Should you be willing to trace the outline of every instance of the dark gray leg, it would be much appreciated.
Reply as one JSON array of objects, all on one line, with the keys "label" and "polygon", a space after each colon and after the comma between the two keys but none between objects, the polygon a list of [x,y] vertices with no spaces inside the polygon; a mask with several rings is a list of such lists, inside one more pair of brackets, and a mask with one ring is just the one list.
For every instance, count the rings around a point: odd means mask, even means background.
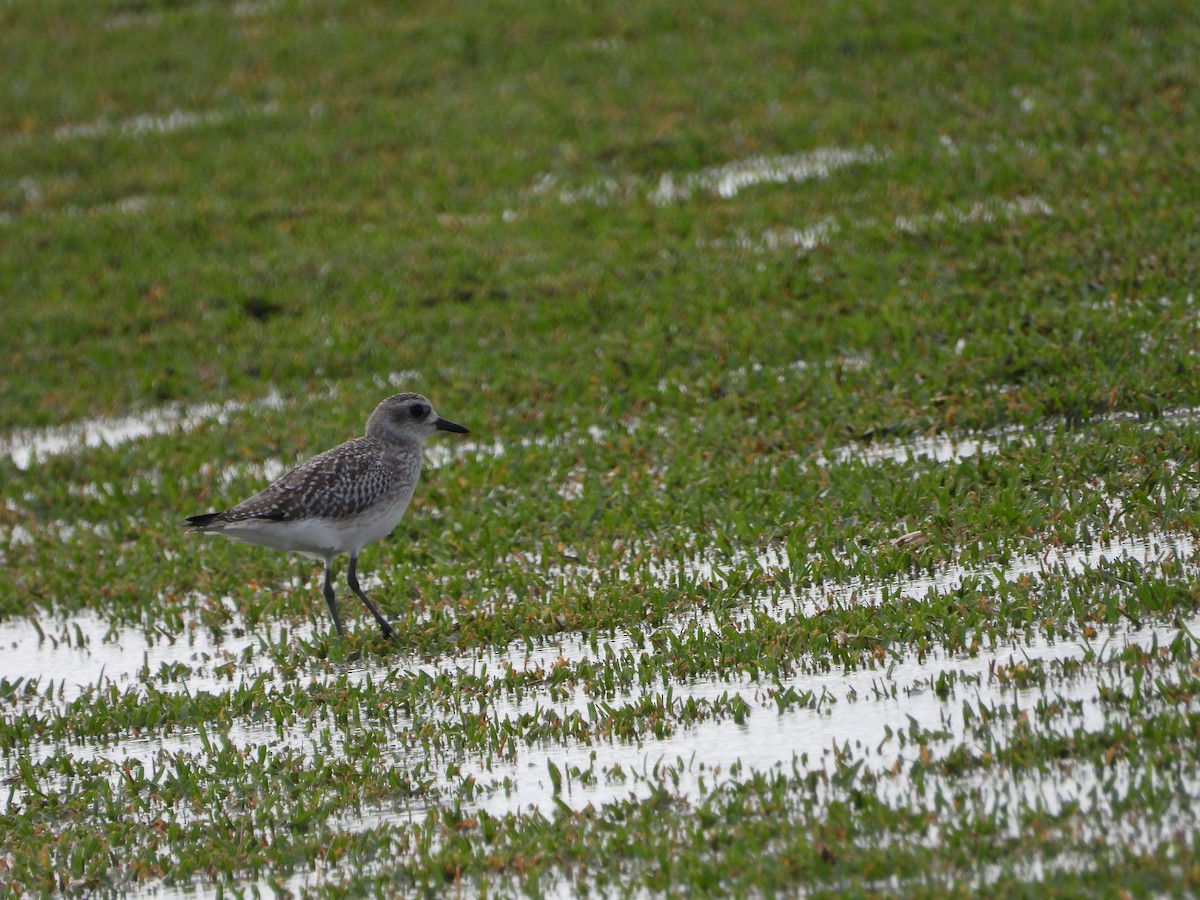
[{"label": "dark gray leg", "polygon": [[351,554],[348,572],[348,582],[350,587],[364,603],[379,624],[385,637],[391,638],[395,635],[392,627],[378,609],[362,590],[359,585],[357,578],[357,554]]},{"label": "dark gray leg", "polygon": [[339,636],[344,637],[344,631],[340,619],[336,603],[335,594],[332,578],[332,564],[333,560],[330,556],[325,563],[324,595],[337,632]]}]

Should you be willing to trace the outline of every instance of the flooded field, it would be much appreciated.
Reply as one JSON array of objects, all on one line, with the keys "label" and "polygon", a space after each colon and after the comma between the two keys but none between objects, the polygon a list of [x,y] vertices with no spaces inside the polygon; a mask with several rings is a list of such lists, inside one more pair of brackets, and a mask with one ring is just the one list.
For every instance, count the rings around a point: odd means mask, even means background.
[{"label": "flooded field", "polygon": [[[186,601],[210,612],[168,628],[152,620],[135,628],[86,609],[64,618],[35,614],[0,623],[0,684],[5,713],[0,775],[16,798],[91,791],[111,797],[151,791],[139,815],[190,826],[209,821],[213,810],[150,799],[168,782],[218,783],[251,759],[280,760],[300,770],[347,763],[368,783],[330,810],[341,834],[412,828],[435,810],[453,809],[469,819],[550,818],[669,797],[672,804],[697,810],[741,790],[747,779],[775,779],[805,785],[795,801],[818,820],[864,789],[884,808],[937,810],[948,801],[1016,839],[1030,810],[1072,829],[1078,841],[1150,848],[1198,826],[1188,797],[1198,789],[1195,769],[1179,767],[1167,782],[1149,784],[1122,751],[1107,764],[1027,767],[1005,760],[1030,745],[1111,740],[1110,753],[1147,717],[1190,722],[1198,614],[1162,619],[1128,612],[1148,584],[1194,584],[1200,564],[1191,533],[1157,530],[976,559],[950,546],[933,562],[885,576],[812,577],[829,553],[789,543],[742,549],[695,533],[681,540],[683,554],[662,557],[637,540],[601,567],[581,559],[518,554],[506,563],[536,573],[553,592],[583,604],[609,590],[658,588],[710,598],[644,625],[569,631],[456,653],[405,654],[403,647],[331,653],[315,582],[302,576],[254,590],[286,599],[289,621],[246,620],[238,601],[191,594]],[[249,408],[238,403],[14,436],[4,446],[23,470],[56,454],[226,423]],[[1001,433],[850,446],[813,458],[811,471],[896,464],[949,465],[1067,436],[1010,428]],[[875,642],[839,623],[866,614],[998,603],[1019,594],[1023,624],[959,623],[935,643]],[[613,434],[598,427],[518,444],[475,442],[431,453],[434,468],[492,465],[515,453],[570,454],[638,434],[638,422]],[[777,643],[780,633],[822,635],[826,652],[793,653],[727,666],[723,646]],[[1087,597],[1118,614],[1085,625],[1059,617],[1069,598]],[[78,532],[52,522],[37,530],[9,529],[9,548],[36,543],[49,531],[70,542]],[[1168,788],[1152,821],[1125,813],[1135,793]],[[1186,428],[1189,410],[1133,429]],[[928,539],[918,530],[892,540],[892,548],[920,550]],[[281,466],[240,471],[233,480],[274,478]],[[1034,855],[1027,866],[1073,866],[1068,857]],[[289,879],[294,891],[328,876],[321,869]],[[372,575],[365,587],[386,592],[389,583]],[[467,571],[465,584],[487,578]]]},{"label": "flooded field", "polygon": [[[1017,710],[1057,703],[1067,721],[1083,729],[1105,723],[1104,696],[1129,691],[1133,677],[1122,670],[1121,659],[1131,652],[1151,657],[1178,640],[1193,642],[1200,616],[1167,625],[1112,627],[1072,639],[1010,637],[957,655],[904,655],[851,671],[797,673],[785,679],[698,678],[613,693],[602,702],[610,710],[656,706],[669,718],[686,719],[687,708],[713,710],[716,721],[672,727],[665,736],[593,742],[577,740],[515,749],[505,757],[437,754],[456,778],[426,784],[434,796],[451,797],[462,775],[487,798],[472,805],[496,815],[530,808],[548,811],[561,801],[578,808],[652,790],[668,777],[680,797],[695,802],[732,768],[822,771],[846,751],[870,761],[877,776],[893,773],[916,751],[942,756],[968,735],[974,710]],[[303,673],[301,687],[275,673],[269,648],[289,637],[266,628],[252,638],[245,624],[233,625],[234,639],[198,628],[180,636],[109,627],[89,614],[55,624],[16,622],[0,630],[0,671],[15,714],[45,711],[49,701],[68,712],[114,692],[137,703],[179,694],[220,696],[253,690],[268,706],[274,696],[289,704],[295,693],[443,680],[481,685],[480,705],[462,709],[432,702],[423,715],[399,718],[390,724],[395,765],[406,765],[407,731],[436,722],[452,728],[464,715],[479,715],[498,730],[517,727],[524,717],[596,721],[596,695],[546,684],[579,667],[610,669],[636,665],[648,643],[619,632],[602,638],[565,634],[546,646],[510,648],[436,660],[403,659],[324,666]],[[812,587],[812,607],[782,612],[777,605],[764,609],[750,602],[733,621],[751,629],[753,615],[815,617],[820,604],[898,602],[932,602],[955,593],[967,577],[983,578],[982,587],[1020,578],[1051,578],[1094,571],[1108,562],[1131,561],[1150,575],[1162,577],[1161,562],[1186,559],[1185,575],[1196,577],[1195,546],[1190,538],[1154,535],[1080,553],[1058,553],[989,573],[948,572],[939,576],[901,581],[873,591]],[[62,753],[112,766],[114,778],[129,762],[155,769],[174,754],[201,755],[217,740],[245,754],[263,745],[273,751],[346,753],[344,738],[321,717],[284,726],[270,722],[219,729],[161,726],[171,737],[151,739],[82,740],[67,727],[64,740],[29,745],[23,759],[39,762]],[[653,635],[716,636],[722,626],[711,616],[690,616],[658,627]],[[1039,791],[1061,794],[1077,775],[1063,772],[1064,784],[1043,780]],[[903,738],[905,732],[928,736],[914,749]],[[412,809],[392,810],[402,818],[429,805],[425,798]],[[564,786],[547,772],[576,773]],[[289,636],[310,639],[312,630],[302,627]],[[53,677],[29,678],[29,672],[53,672]],[[5,776],[18,771],[10,755]]]},{"label": "flooded field", "polygon": [[[584,4],[333,4],[311,0],[198,3],[0,1],[0,49],[8,66],[0,122],[0,777],[0,895],[82,897],[614,897],[1195,895],[1200,780],[1199,315],[1194,192],[1200,92],[1189,91],[1200,21],[1182,4],[944,4],[935,17],[901,4]],[[334,565],[344,636],[330,623],[320,562],[185,531],[184,517],[229,508],[320,452],[358,436],[381,399],[412,390],[470,434],[431,437],[409,509],[386,538],[372,532],[355,569],[396,633],[391,641],[353,595],[347,558]]]}]

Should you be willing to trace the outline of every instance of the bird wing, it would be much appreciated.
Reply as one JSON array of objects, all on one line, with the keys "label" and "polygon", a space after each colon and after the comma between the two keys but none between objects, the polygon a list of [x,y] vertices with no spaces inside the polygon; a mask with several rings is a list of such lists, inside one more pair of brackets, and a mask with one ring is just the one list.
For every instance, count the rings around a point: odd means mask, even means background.
[{"label": "bird wing", "polygon": [[286,473],[260,492],[220,514],[220,520],[229,522],[255,518],[284,521],[315,517],[339,519],[354,515],[394,489],[396,474],[384,462],[382,449],[373,439],[363,437],[350,441],[318,455]]}]

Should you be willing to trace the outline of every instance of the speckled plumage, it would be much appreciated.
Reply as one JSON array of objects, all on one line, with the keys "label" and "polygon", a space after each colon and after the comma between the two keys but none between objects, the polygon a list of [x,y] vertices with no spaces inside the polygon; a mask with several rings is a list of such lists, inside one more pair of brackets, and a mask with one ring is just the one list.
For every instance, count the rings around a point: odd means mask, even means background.
[{"label": "speckled plumage", "polygon": [[226,522],[256,518],[284,521],[317,517],[339,520],[354,516],[379,503],[406,503],[412,495],[419,476],[421,458],[419,454],[399,452],[378,440],[364,436],[344,443],[312,458],[284,475],[260,492],[220,514],[215,521]]},{"label": "speckled plumage", "polygon": [[323,452],[287,473],[255,495],[226,510],[187,517],[186,525],[192,531],[220,534],[246,543],[315,556],[325,561],[325,597],[339,635],[343,632],[332,589],[332,559],[341,552],[350,554],[349,584],[377,619],[385,635],[392,636],[391,627],[359,587],[356,576],[357,557],[363,547],[393,531],[411,500],[418,480],[424,440],[438,430],[466,433],[467,429],[436,416],[428,400],[416,393],[401,393],[383,400],[369,417],[365,435]]}]

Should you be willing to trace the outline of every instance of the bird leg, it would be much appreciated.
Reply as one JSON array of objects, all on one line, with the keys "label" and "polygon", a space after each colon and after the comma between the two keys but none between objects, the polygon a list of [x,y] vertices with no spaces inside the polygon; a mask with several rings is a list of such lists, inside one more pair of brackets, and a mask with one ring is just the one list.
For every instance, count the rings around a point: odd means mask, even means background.
[{"label": "bird leg", "polygon": [[333,557],[327,557],[325,562],[324,595],[337,632],[340,637],[344,637],[344,631],[337,608],[334,588],[332,578],[332,567]]},{"label": "bird leg", "polygon": [[385,637],[390,638],[394,637],[394,632],[390,624],[375,605],[361,589],[357,577],[357,554],[351,554],[350,559],[347,579],[349,585],[354,592],[363,602],[379,624]]}]

